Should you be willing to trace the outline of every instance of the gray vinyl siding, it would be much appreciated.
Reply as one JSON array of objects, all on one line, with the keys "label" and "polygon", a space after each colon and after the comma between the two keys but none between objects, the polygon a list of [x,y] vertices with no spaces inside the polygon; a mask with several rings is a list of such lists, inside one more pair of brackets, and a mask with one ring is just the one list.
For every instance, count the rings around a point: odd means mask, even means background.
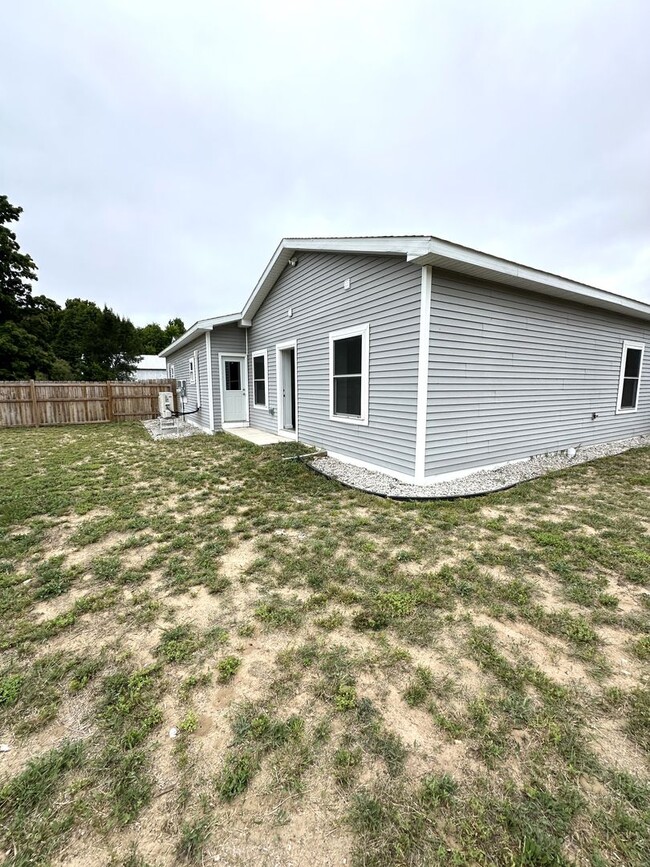
[{"label": "gray vinyl siding", "polygon": [[246,330],[235,325],[226,325],[214,328],[210,333],[211,345],[212,377],[214,405],[214,429],[222,429],[221,406],[221,395],[219,353],[226,354],[246,354]]},{"label": "gray vinyl siding", "polygon": [[[209,397],[207,367],[207,353],[205,333],[201,333],[198,337],[167,357],[167,364],[173,364],[175,368],[175,378],[177,382],[183,379],[187,380],[187,399],[185,407],[186,413],[197,408],[197,395],[196,384],[190,383],[189,361],[196,349],[198,353],[199,375],[199,383],[201,391],[201,405],[198,413],[185,416],[186,420],[191,421],[198,424],[206,429],[210,429]],[[183,410],[179,397],[177,410]]]},{"label": "gray vinyl siding", "polygon": [[[249,334],[249,357],[256,351],[266,349],[268,354],[268,383],[267,408],[254,408],[252,401],[252,372],[249,366],[250,425],[272,432],[277,432],[277,410],[276,344],[297,339],[297,425],[299,440],[410,476],[414,473],[421,268],[396,257],[300,252],[297,267],[287,267],[255,315]],[[369,422],[367,426],[349,424],[330,419],[329,390],[329,334],[333,331],[369,323]],[[351,288],[347,291],[343,286],[345,278],[350,278]]]},{"label": "gray vinyl siding", "polygon": [[573,303],[433,271],[427,427],[426,476],[430,476],[521,458],[580,445],[596,444],[650,432],[650,372],[646,353],[637,413],[616,414],[622,347],[625,340],[642,341],[650,348],[650,323],[595,308]]}]

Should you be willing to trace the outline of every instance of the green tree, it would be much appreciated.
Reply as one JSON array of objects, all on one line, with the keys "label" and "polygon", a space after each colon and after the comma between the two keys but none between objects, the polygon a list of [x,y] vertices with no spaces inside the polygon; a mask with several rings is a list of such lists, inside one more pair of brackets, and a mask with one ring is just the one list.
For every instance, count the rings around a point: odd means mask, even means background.
[{"label": "green tree", "polygon": [[51,346],[59,326],[61,315],[61,307],[53,300],[42,295],[32,297],[29,305],[23,312],[20,318],[20,322],[22,327],[41,341],[44,345]]},{"label": "green tree", "polygon": [[186,329],[182,319],[175,317],[177,318],[170,319],[165,329],[165,344],[160,348],[162,349],[169,345],[174,340],[179,338],[184,333]]},{"label": "green tree", "polygon": [[54,355],[35,337],[15,322],[10,321],[0,324],[0,380],[23,380],[35,378],[43,378],[47,376],[55,359]]},{"label": "green tree", "polygon": [[[157,353],[172,340],[159,325],[148,326],[151,349],[143,349],[141,335],[128,319],[121,317],[108,307],[101,309],[94,303],[80,299],[69,299],[62,311],[56,302],[43,295],[32,297],[32,282],[36,280],[36,266],[29,255],[22,253],[10,224],[18,221],[22,209],[11,204],[6,196],[0,196],[0,378],[10,380],[35,378],[99,380],[128,378],[135,368],[138,357],[145,352]],[[171,320],[168,326],[174,333],[183,327],[181,320]]]},{"label": "green tree", "polygon": [[0,323],[15,320],[31,301],[31,282],[37,280],[36,265],[29,255],[20,252],[20,248],[15,235],[8,227],[10,223],[17,222],[23,209],[12,205],[3,194],[0,198]]},{"label": "green tree", "polygon": [[68,362],[62,359],[56,358],[51,367],[50,372],[49,379],[53,381],[76,381],[78,377],[75,374],[72,368]]},{"label": "green tree", "polygon": [[158,323],[151,323],[138,329],[139,347],[141,354],[157,354],[179,337],[185,332],[185,327],[183,321],[179,318],[170,319],[164,330]]},{"label": "green tree", "polygon": [[68,299],[62,312],[54,346],[56,356],[69,364],[75,378],[88,381],[111,379],[127,379],[136,367],[139,352],[137,331],[130,320],[120,317],[107,307],[102,310],[93,302],[80,299]]},{"label": "green tree", "polygon": [[143,354],[157,354],[171,341],[167,340],[165,331],[156,323],[151,323],[137,330],[140,341],[140,349]]},{"label": "green tree", "polygon": [[47,376],[55,359],[49,345],[59,305],[44,296],[32,297],[32,281],[37,280],[36,266],[30,256],[21,252],[14,232],[9,228],[9,224],[18,221],[23,208],[12,205],[6,196],[0,196],[0,379],[13,380]]},{"label": "green tree", "polygon": [[96,359],[104,371],[111,373],[103,378],[113,378],[121,380],[129,379],[135,369],[140,356],[138,335],[137,330],[131,321],[118,315],[111,309],[105,306],[102,315],[100,338]]}]

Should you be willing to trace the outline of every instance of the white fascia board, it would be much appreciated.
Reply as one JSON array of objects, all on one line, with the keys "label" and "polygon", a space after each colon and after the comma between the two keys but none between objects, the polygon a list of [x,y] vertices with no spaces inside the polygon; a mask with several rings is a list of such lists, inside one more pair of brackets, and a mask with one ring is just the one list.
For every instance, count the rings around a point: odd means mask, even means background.
[{"label": "white fascia board", "polygon": [[242,321],[250,321],[263,299],[260,297],[264,289],[269,290],[290,258],[292,253],[286,249],[284,238],[278,246],[252,292],[243,308],[241,316]]},{"label": "white fascia board", "polygon": [[179,338],[160,352],[159,356],[164,358],[177,350],[203,333],[221,325],[239,323],[241,319],[241,314],[232,314],[234,315],[221,316],[197,321]]},{"label": "white fascia board", "polygon": [[570,300],[650,321],[650,305],[610,292],[431,236],[389,236],[385,237],[327,238],[285,238],[280,243],[250,296],[241,315],[242,322],[250,323],[255,314],[294,253],[304,251],[385,255],[402,255],[409,262],[419,266],[430,265],[530,291]]},{"label": "white fascia board", "polygon": [[645,319],[650,319],[650,304],[639,301],[566,278],[438,239],[431,238],[427,252],[421,255],[413,254],[407,256],[407,260],[415,264],[429,265],[536,292],[579,302],[590,306],[594,306]]},{"label": "white fascia board", "polygon": [[242,321],[251,321],[266,296],[294,254],[301,251],[317,252],[412,256],[416,257],[426,254],[428,249],[426,245],[427,238],[415,236],[404,237],[364,238],[285,238],[279,244],[244,307],[241,315]]},{"label": "white fascia board", "polygon": [[160,356],[164,358],[167,356],[172,354],[185,345],[210,329],[208,329],[195,324],[189,329],[179,338],[159,353]]},{"label": "white fascia board", "polygon": [[428,243],[431,239],[421,236],[397,236],[391,237],[321,238],[310,239],[298,238],[284,238],[282,244],[294,251],[306,250],[319,252],[371,254],[418,256],[427,252],[429,248]]}]

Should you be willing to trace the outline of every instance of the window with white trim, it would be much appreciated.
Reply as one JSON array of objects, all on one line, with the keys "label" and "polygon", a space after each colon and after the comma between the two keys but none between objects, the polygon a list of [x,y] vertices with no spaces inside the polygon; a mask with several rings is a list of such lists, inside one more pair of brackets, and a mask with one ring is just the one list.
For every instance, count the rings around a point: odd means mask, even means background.
[{"label": "window with white trim", "polygon": [[334,332],[329,335],[330,345],[330,419],[359,424],[368,424],[368,381],[369,359],[369,325],[363,325]]},{"label": "window with white trim", "polygon": [[196,380],[195,367],[195,358],[193,355],[189,360],[189,380],[191,384],[194,384]]},{"label": "window with white trim", "polygon": [[617,413],[633,412],[637,411],[645,343],[625,341],[623,345],[617,406]]},{"label": "window with white trim", "polygon": [[266,408],[267,406],[268,383],[267,360],[267,351],[264,350],[252,353],[253,377],[253,395],[255,407]]},{"label": "window with white trim", "polygon": [[168,378],[173,379],[175,379],[175,365],[173,364],[169,364],[168,367]]}]

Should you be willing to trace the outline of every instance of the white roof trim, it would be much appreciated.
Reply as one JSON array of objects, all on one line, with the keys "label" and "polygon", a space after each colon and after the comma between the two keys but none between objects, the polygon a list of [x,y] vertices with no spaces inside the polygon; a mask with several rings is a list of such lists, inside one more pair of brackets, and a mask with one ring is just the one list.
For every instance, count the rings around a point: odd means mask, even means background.
[{"label": "white roof trim", "polygon": [[246,324],[250,322],[295,252],[306,251],[393,255],[404,256],[408,261],[418,265],[430,265],[526,290],[561,298],[643,319],[650,319],[650,304],[639,301],[459,245],[431,236],[388,236],[383,237],[327,238],[284,238],[279,245],[243,309],[241,318]]},{"label": "white roof trim", "polygon": [[206,332],[221,325],[239,323],[241,319],[241,313],[199,320],[187,329],[183,335],[160,352],[159,356],[163,358],[171,354],[197,337]]}]

